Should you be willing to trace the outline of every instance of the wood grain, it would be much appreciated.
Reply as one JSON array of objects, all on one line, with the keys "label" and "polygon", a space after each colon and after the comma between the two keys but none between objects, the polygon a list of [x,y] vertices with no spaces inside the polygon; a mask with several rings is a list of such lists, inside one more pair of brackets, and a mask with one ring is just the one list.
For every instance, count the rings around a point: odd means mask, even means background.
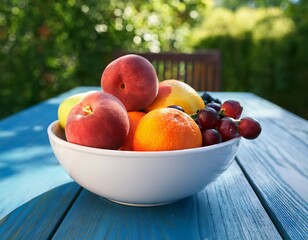
[{"label": "wood grain", "polygon": [[9,117],[0,121],[0,219],[18,207],[29,201],[35,197],[53,188],[72,181],[62,168],[56,159],[51,149],[47,134],[47,128],[50,123],[57,119],[57,109],[59,104],[64,98],[81,90],[87,90],[87,87],[82,89],[74,89],[58,97],[41,103]]},{"label": "wood grain", "polygon": [[[253,116],[260,121],[263,128],[262,132],[258,139],[252,141],[246,140],[242,141],[237,155],[238,161],[247,178],[257,194],[268,213],[282,235],[284,239],[308,239],[308,152],[308,122],[276,105],[252,94],[238,94],[238,100],[242,102],[244,109],[243,115]],[[229,96],[227,92],[224,97],[225,99]]]},{"label": "wood grain", "polygon": [[55,234],[54,239],[172,239],[176,240],[187,239],[278,239],[281,238],[256,196],[235,161],[228,170],[215,182],[208,186],[209,187],[198,194],[171,204],[157,207],[135,207],[125,206],[115,203],[84,190],[82,192]]},{"label": "wood grain", "polygon": [[68,183],[46,192],[19,207],[2,219],[0,221],[0,240],[13,239],[50,239],[59,225],[77,196],[80,188],[77,184],[72,182],[73,183]]},{"label": "wood grain", "polygon": [[226,99],[236,99],[242,102],[244,109],[244,114],[257,118],[261,123],[264,130],[258,139],[251,141],[243,139],[236,160],[226,172],[215,182],[198,194],[169,205],[150,208],[141,208],[124,206],[117,204],[84,190],[78,195],[80,189],[64,171],[55,158],[50,147],[46,131],[48,125],[57,118],[56,113],[59,103],[66,97],[76,93],[101,88],[83,87],[75,89],[0,121],[0,220],[0,239],[21,239],[28,234],[32,234],[32,239],[41,239],[50,238],[54,235],[53,239],[256,239],[300,239],[308,239],[307,231],[308,169],[308,126],[306,121],[263,99],[248,93],[212,93],[215,98]]}]

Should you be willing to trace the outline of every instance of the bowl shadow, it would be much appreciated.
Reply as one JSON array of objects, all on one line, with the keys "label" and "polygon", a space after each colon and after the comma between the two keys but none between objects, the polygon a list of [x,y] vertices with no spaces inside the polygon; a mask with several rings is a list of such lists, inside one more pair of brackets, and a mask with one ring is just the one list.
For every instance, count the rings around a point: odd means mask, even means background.
[{"label": "bowl shadow", "polygon": [[108,239],[206,239],[208,226],[204,220],[207,216],[200,217],[198,195],[197,194],[169,204],[159,206],[147,207],[128,206],[113,202],[105,198],[96,195],[84,189],[81,193],[69,212],[55,235],[56,239],[60,238],[63,239],[69,237],[75,239],[79,237],[81,232],[91,232],[91,236],[95,239],[97,238]]},{"label": "bowl shadow", "polygon": [[57,239],[77,239],[83,234],[91,234],[92,238],[121,239],[206,239],[208,226],[203,223],[200,229],[200,216],[198,216],[198,196],[194,195],[172,203],[164,205],[152,207],[140,207],[128,206],[116,203],[92,193],[87,190],[82,188],[73,181],[50,190],[42,194],[20,206],[0,220],[0,239],[17,239],[21,238],[38,239],[50,239],[54,237]]}]

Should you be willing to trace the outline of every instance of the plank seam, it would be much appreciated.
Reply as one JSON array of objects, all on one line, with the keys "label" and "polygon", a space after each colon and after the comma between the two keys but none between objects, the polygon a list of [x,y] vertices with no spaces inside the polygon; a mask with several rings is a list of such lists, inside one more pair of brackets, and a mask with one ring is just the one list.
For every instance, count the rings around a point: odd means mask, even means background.
[{"label": "plank seam", "polygon": [[279,221],[275,215],[271,213],[270,207],[269,207],[261,193],[258,189],[256,185],[255,185],[243,166],[240,162],[238,158],[239,157],[235,157],[235,161],[237,162],[239,167],[243,173],[246,179],[254,192],[258,198],[263,208],[269,217],[272,223],[275,227],[282,239],[286,239],[284,236],[287,236],[287,239],[291,239],[290,238],[290,236],[284,231],[282,226],[278,224],[279,222]]},{"label": "plank seam", "polygon": [[76,201],[80,194],[83,189],[81,186],[70,203],[62,215],[59,219],[59,220],[55,226],[53,230],[52,232],[51,230],[50,236],[47,238],[50,240],[52,239],[61,225],[67,215]]}]

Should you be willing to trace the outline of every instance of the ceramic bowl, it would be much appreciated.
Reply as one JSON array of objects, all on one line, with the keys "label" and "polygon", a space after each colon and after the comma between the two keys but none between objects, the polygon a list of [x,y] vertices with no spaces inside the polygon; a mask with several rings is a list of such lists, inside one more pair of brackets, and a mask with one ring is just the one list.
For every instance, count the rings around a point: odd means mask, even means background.
[{"label": "ceramic bowl", "polygon": [[231,164],[236,154],[240,142],[240,138],[235,138],[226,142],[210,146],[191,149],[155,152],[143,152],[108,150],[88,147],[70,143],[66,141],[64,132],[59,125],[58,120],[49,125],[47,130],[51,146],[56,157],[69,176],[84,188],[98,195],[122,204],[140,206],[149,206],[167,204],[195,194],[202,190],[210,183],[219,177]]}]

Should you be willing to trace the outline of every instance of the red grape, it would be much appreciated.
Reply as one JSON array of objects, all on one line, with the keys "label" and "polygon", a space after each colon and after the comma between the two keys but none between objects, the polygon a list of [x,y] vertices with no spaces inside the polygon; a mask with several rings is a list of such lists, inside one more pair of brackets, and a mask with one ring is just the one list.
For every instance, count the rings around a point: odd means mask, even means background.
[{"label": "red grape", "polygon": [[233,118],[228,117],[223,117],[217,127],[218,132],[221,134],[222,140],[223,142],[231,139],[237,136],[238,132],[238,128],[237,124]]},{"label": "red grape", "polygon": [[205,129],[203,129],[203,127],[197,122],[196,122],[201,132],[201,133],[205,131]]},{"label": "red grape", "polygon": [[233,100],[228,100],[222,103],[221,108],[220,112],[221,112],[223,116],[230,117],[236,119],[240,118],[243,108],[239,101]]},{"label": "red grape", "polygon": [[[205,92],[201,97],[206,105],[206,107],[202,109],[191,115],[191,116],[198,125],[200,130],[202,134],[202,145],[205,146],[216,144],[227,141],[233,138],[240,136],[247,139],[253,139],[257,138],[260,134],[262,130],[260,123],[256,120],[252,118],[248,117],[240,118],[243,111],[243,107],[239,101],[235,100],[227,100],[222,103],[219,99],[215,99],[209,94]],[[169,106],[180,110],[177,106]]]},{"label": "red grape", "polygon": [[215,129],[206,129],[202,134],[202,144],[203,146],[207,146],[215,144],[222,142],[222,139],[220,133]]},{"label": "red grape", "polygon": [[219,114],[215,109],[208,107],[205,108],[200,110],[198,113],[196,121],[204,130],[208,129],[215,128],[218,123],[220,122],[220,118]]},{"label": "red grape", "polygon": [[241,136],[247,139],[254,139],[258,137],[262,130],[260,123],[256,120],[252,118],[248,117],[245,117],[241,119],[238,125],[238,131]]},{"label": "red grape", "polygon": [[217,103],[213,102],[209,103],[205,106],[207,107],[210,107],[216,110],[216,111],[220,111],[221,107],[221,105]]}]

